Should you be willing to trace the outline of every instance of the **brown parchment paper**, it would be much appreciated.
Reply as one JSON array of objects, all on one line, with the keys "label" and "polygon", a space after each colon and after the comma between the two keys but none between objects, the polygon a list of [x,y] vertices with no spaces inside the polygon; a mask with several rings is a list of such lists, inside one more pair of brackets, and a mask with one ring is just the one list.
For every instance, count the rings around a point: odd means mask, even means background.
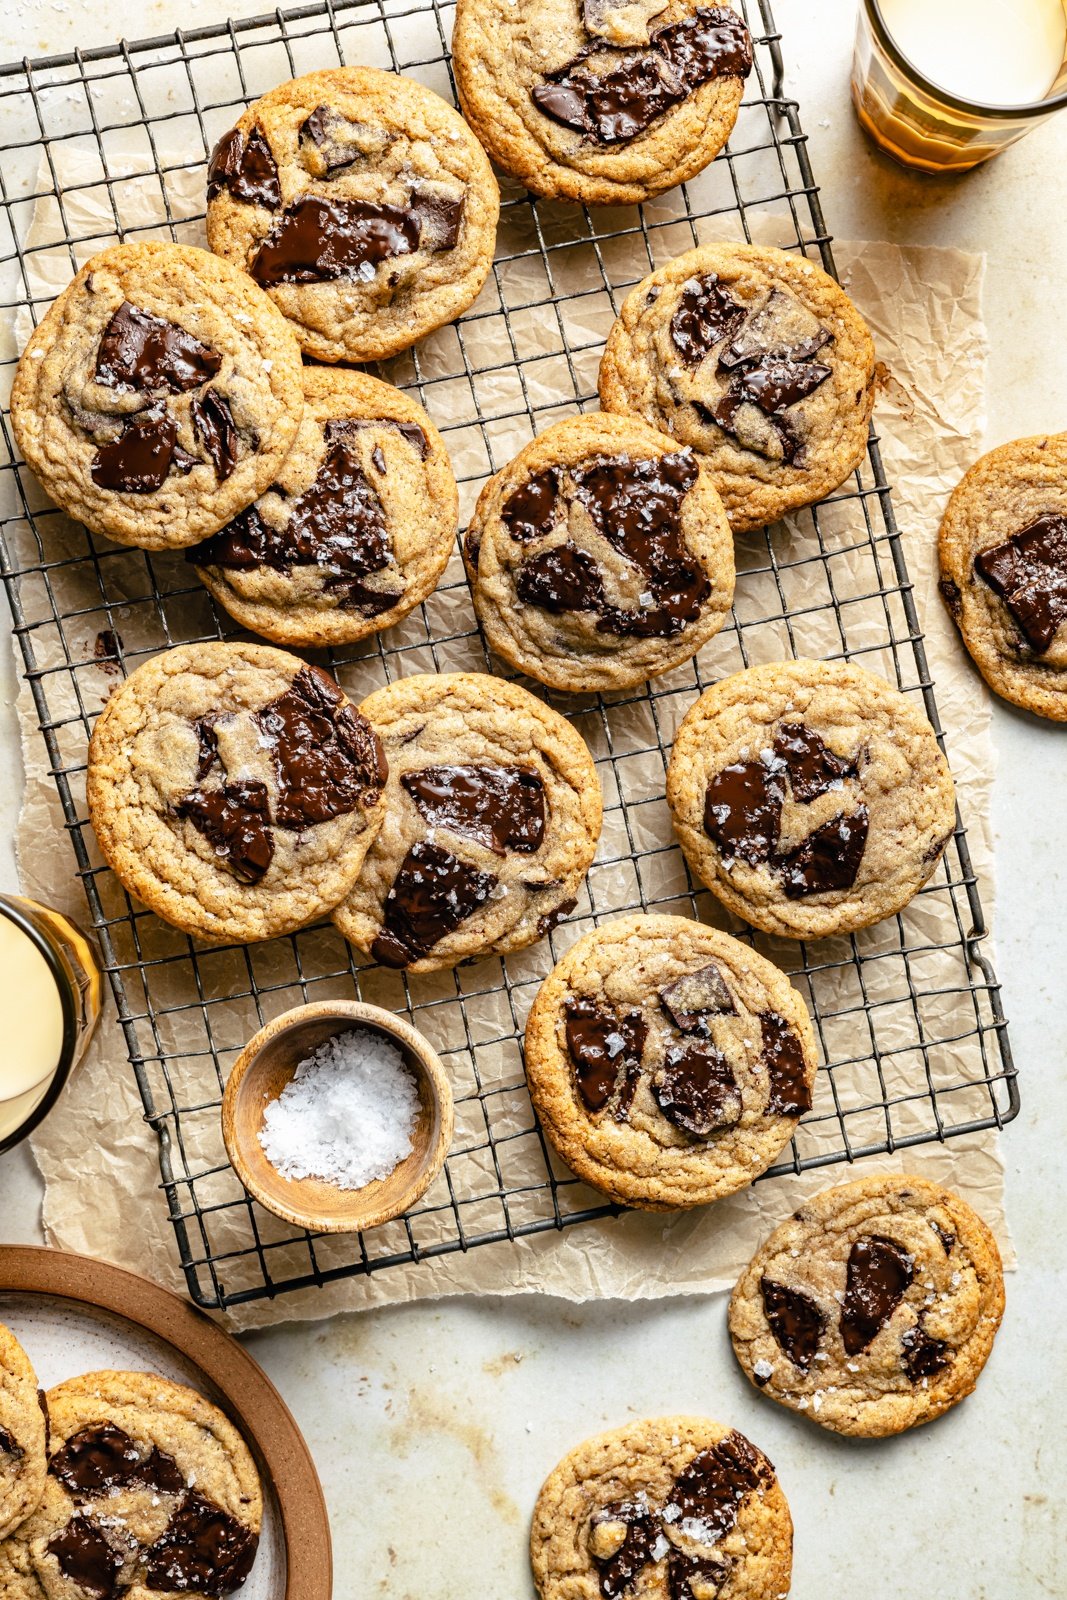
[{"label": "brown parchment paper", "polygon": [[[877,417],[953,765],[988,919],[993,899],[988,801],[994,766],[988,694],[961,651],[936,593],[935,534],[945,495],[979,453],[983,419],[986,343],[981,307],[984,258],[955,251],[839,241],[835,250],[843,281],[870,322],[888,376]],[[988,1133],[840,1166],[762,1184],[707,1209],[667,1218],[638,1213],[426,1261],[234,1309],[227,1320],[237,1329],[446,1294],[540,1292],[578,1300],[594,1297],[650,1298],[729,1287],[763,1234],[807,1194],[863,1172],[913,1170],[949,1184],[974,1203],[996,1231],[1008,1266],[1014,1261],[1002,1206],[1002,1166],[995,1136]],[[116,1261],[183,1292],[185,1283],[159,1182],[155,1136],[146,1125],[118,1021],[109,1007],[85,1064],[31,1144],[46,1183],[44,1225],[50,1243]],[[85,911],[27,687],[18,700],[27,784],[17,842],[25,891],[78,917]],[[158,185],[125,184],[122,202],[126,226],[160,227]],[[169,176],[167,199],[174,217],[189,216],[201,203],[202,174],[178,172]],[[70,276],[65,250],[31,255],[41,294],[61,290]],[[82,190],[77,202],[102,247],[107,241],[107,195]],[[33,219],[32,242],[46,244],[62,235],[53,202],[44,201]],[[449,436],[458,471],[480,472],[482,461],[464,457],[466,434]],[[80,175],[74,150],[60,180],[72,184]],[[774,243],[781,225],[763,217],[761,238]],[[222,1144],[212,1118],[196,1137]],[[929,930],[935,938],[952,938],[956,930],[934,923]],[[725,237],[730,230],[704,222],[704,237]],[[868,974],[870,993],[878,998],[879,962]],[[182,231],[189,242],[202,242],[197,222]],[[804,648],[817,655],[818,635],[808,631]],[[248,1244],[246,1231],[233,1237],[239,1249]],[[759,659],[787,653],[780,644]],[[481,665],[458,658],[447,666]],[[826,651],[840,647],[828,633]]]}]

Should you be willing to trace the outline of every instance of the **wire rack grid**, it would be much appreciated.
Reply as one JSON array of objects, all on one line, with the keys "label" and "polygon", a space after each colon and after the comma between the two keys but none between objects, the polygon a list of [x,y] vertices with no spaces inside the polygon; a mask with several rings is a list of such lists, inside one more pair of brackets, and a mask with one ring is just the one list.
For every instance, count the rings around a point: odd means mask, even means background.
[{"label": "wire rack grid", "polygon": [[[745,664],[803,654],[861,661],[921,701],[940,734],[930,676],[876,437],[854,479],[818,507],[738,544],[738,591],[731,622],[695,661],[634,694],[555,701],[588,739],[605,791],[605,832],[584,896],[571,920],[533,950],[418,979],[362,965],[328,925],[262,946],[201,949],[129,899],[101,862],[83,800],[86,748],[94,716],[119,676],[168,645],[235,633],[177,557],[119,549],[89,535],[49,505],[14,450],[6,401],[0,413],[0,561],[27,679],[148,1121],[158,1137],[162,1187],[192,1299],[213,1308],[575,1225],[615,1211],[560,1166],[545,1144],[524,1087],[520,1036],[534,992],[560,951],[603,918],[634,908],[677,911],[729,925],[717,904],[693,886],[672,838],[663,795],[664,770],[675,726],[701,688]],[[247,101],[302,70],[357,62],[408,73],[451,99],[450,8],[437,0],[322,0],[286,12],[0,68],[0,106],[6,131],[0,176],[0,290],[6,318],[0,355],[8,389],[19,345],[75,268],[117,238],[202,239],[204,160]],[[486,291],[465,318],[379,371],[420,398],[447,437],[468,511],[482,481],[551,420],[596,405],[596,369],[605,334],[625,292],[653,266],[708,237],[750,237],[773,216],[778,243],[834,266],[796,103],[784,96],[780,42],[768,1],[742,0],[756,42],[754,71],[730,145],[700,179],[643,207],[596,211],[538,200],[505,185],[498,252]],[[1003,1125],[1018,1112],[1016,1077],[963,825],[933,878],[907,911],[859,935],[807,945],[764,940],[733,924],[790,973],[812,1010],[823,1053],[814,1107],[771,1177]],[[457,1136],[443,1174],[413,1213],[369,1235],[339,1239],[301,1234],[259,1209],[236,1180],[222,1152],[218,1107],[229,1066],[252,1031],[290,1005],[354,993],[412,1017],[449,1064],[456,1090]],[[327,660],[353,697],[414,670],[491,669],[455,556],[435,596],[396,629]]]}]

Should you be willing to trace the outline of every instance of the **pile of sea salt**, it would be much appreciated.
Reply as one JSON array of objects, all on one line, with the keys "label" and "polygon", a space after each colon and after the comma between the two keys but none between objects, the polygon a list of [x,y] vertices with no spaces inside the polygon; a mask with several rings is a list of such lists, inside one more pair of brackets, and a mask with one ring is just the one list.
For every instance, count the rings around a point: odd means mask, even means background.
[{"label": "pile of sea salt", "polygon": [[265,1112],[259,1139],[267,1159],[283,1176],[294,1179],[314,1177],[346,1190],[361,1188],[372,1180],[386,1178],[410,1152],[419,1110],[418,1088],[399,1048],[375,1031],[357,1027],[328,1039],[299,1064],[291,1081]]}]

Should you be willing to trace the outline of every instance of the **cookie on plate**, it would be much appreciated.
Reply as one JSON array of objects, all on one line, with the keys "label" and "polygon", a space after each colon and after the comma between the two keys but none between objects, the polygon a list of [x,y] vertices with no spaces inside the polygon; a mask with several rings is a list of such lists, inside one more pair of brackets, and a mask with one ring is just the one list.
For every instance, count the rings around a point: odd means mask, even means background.
[{"label": "cookie on plate", "polygon": [[840,286],[812,261],[774,248],[737,244],[705,244],[682,255],[649,276],[629,294],[610,333],[600,370],[600,401],[608,412],[633,412],[706,457],[735,533],[761,528],[793,510],[816,502],[838,488],[864,456],[875,393],[875,362],[872,338],[861,316]]},{"label": "cookie on plate", "polygon": [[441,98],[412,79],[366,67],[344,67],[309,74],[283,84],[252,104],[214,149],[208,169],[207,234],[212,249],[251,275],[289,320],[306,355],[325,362],[377,360],[395,354],[461,314],[476,299],[492,266],[499,209],[499,190],[485,153],[458,113]]},{"label": "cookie on plate", "polygon": [[971,1393],[990,1353],[1003,1311],[1004,1287],[999,1251],[988,1227],[961,1198],[933,1182],[912,1176],[877,1176],[830,1189],[806,1202],[764,1242],[735,1286],[730,1304],[729,1327],[736,1355],[747,1376],[764,1394],[834,1432],[869,1437],[889,1436],[937,1417]]},{"label": "cookie on plate", "polygon": [[395,388],[365,374],[341,368],[305,368],[304,413],[298,438],[267,493],[218,533],[186,554],[214,598],[243,626],[281,645],[320,647],[350,643],[401,620],[433,591],[453,549],[458,517],[458,491],[442,438],[421,407]]},{"label": "cookie on plate", "polygon": [[242,1587],[254,1564],[262,1520],[262,1496],[256,1467],[240,1434],[221,1412],[193,1391],[154,1374],[101,1371],[62,1383],[47,1395],[52,1432],[46,1493],[40,1507],[0,1549],[0,1578],[12,1600],[60,1600],[160,1592],[214,1600]]},{"label": "cookie on plate", "polygon": [[209,942],[262,940],[290,931],[327,913],[349,891],[381,823],[386,764],[376,733],[325,672],[281,651],[257,644],[209,642],[175,648],[150,660],[113,692],[95,727],[89,750],[87,793],[90,818],[106,860],[127,890],[172,924]]},{"label": "cookie on plate", "polygon": [[490,648],[507,663],[547,685],[570,693],[633,687],[689,659],[721,628],[732,602],[735,575],[731,529],[710,475],[697,456],[638,420],[595,413],[571,418],[547,429],[484,487],[464,541],[464,554],[475,608]]},{"label": "cookie on plate", "polygon": [[16,1529],[38,1505],[44,1489],[47,1459],[47,1413],[32,1364],[19,1342],[7,1327],[0,1323],[0,1539],[4,1539]]},{"label": "cookie on plate", "polygon": [[955,831],[954,785],[931,725],[918,707],[879,677],[847,663],[800,660],[762,665],[733,675],[708,689],[689,710],[676,735],[667,774],[667,797],[678,836],[692,872],[734,913],[767,933],[795,939],[827,937],[860,929],[900,911],[930,877]]},{"label": "cookie on plate", "polygon": [[753,60],[751,35],[742,18],[728,5],[705,6],[694,0],[544,0],[535,8],[504,0],[458,0],[452,53],[460,102],[466,118],[497,164],[537,194],[597,205],[637,204],[694,176],[712,161],[731,134]]},{"label": "cookie on plate", "polygon": [[803,1000],[780,971],[746,945],[701,923],[677,916],[634,914],[607,923],[581,938],[557,964],[538,992],[526,1026],[525,1059],[528,1086],[547,1138],[575,1174],[619,1202],[652,1210],[686,1208],[717,1200],[748,1185],[775,1160],[811,1103],[817,1060],[814,1034]]},{"label": "cookie on plate", "polygon": [[92,258],[50,308],[20,358],[12,393],[12,423],[20,451],[52,500],[87,527],[120,543],[152,550],[186,547],[217,531],[272,484],[297,433],[303,406],[299,349],[288,326],[264,294],[245,275],[203,249],[169,243],[147,242],[115,246]]},{"label": "cookie on plate", "polygon": [[359,708],[379,736],[389,766],[383,824],[354,887],[332,916],[343,936],[382,965],[427,973],[465,961],[518,950],[545,936],[573,907],[597,846],[602,818],[602,797],[595,767],[583,740],[564,718],[520,687],[481,673],[410,675],[371,694]]},{"label": "cookie on plate", "polygon": [[987,454],[972,467],[951,496],[940,531],[941,592],[968,649],[992,690],[1025,709],[1058,722],[1067,719],[1067,434],[1016,440]]},{"label": "cookie on plate", "polygon": [[784,1600],[791,1581],[792,1525],[788,1504],[769,1459],[739,1432],[704,1418],[676,1416],[635,1422],[587,1440],[562,1460],[542,1486],[534,1512],[530,1547],[534,1580],[542,1600],[618,1600],[627,1595],[639,1600],[709,1600],[720,1595],[743,1600]]}]

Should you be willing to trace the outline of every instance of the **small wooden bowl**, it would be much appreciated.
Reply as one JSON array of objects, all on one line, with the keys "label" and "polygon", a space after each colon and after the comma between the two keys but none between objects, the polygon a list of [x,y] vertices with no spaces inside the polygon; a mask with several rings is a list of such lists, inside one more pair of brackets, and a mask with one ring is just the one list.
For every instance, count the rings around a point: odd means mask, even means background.
[{"label": "small wooden bowl", "polygon": [[[415,1205],[441,1170],[453,1137],[454,1120],[452,1091],[442,1063],[425,1039],[407,1022],[380,1008],[354,1001],[314,1003],[285,1012],[261,1029],[244,1048],[231,1071],[222,1102],[222,1132],[230,1162],[247,1190],[268,1210],[296,1226],[317,1232],[344,1233],[369,1230],[397,1217]],[[351,1191],[314,1178],[290,1179],[278,1172],[268,1160],[259,1141],[266,1106],[281,1094],[300,1062],[331,1037],[359,1026],[377,1031],[401,1049],[407,1066],[416,1078],[421,1105],[411,1153],[386,1177]]]}]

